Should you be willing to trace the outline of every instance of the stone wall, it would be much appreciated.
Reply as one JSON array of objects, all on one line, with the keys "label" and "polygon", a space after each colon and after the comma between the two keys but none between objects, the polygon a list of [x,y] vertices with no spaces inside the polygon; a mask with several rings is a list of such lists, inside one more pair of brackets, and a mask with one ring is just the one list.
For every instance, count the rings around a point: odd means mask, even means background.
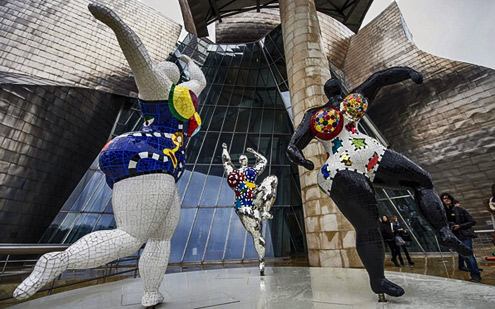
[{"label": "stone wall", "polygon": [[351,39],[345,62],[346,83],[350,89],[360,84],[372,73],[393,66],[409,66],[424,74],[424,84],[417,85],[409,81],[397,86],[385,87],[371,106],[368,114],[391,144],[391,148],[406,155],[432,174],[438,193],[445,191],[452,193],[475,217],[478,222],[476,229],[493,228],[486,222],[491,219],[489,213],[482,207],[482,200],[491,195],[491,184],[495,182],[495,71],[484,67],[434,56],[418,49],[413,42],[396,4],[392,5]]}]

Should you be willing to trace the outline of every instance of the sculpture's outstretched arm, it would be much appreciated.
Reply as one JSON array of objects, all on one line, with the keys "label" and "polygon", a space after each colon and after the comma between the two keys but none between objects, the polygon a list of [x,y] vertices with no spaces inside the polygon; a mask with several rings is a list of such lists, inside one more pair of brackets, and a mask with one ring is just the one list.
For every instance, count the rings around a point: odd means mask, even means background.
[{"label": "sculpture's outstretched arm", "polygon": [[235,167],[231,161],[231,159],[227,149],[227,145],[224,143],[222,145],[223,150],[222,151],[222,159],[224,170],[227,175],[231,173],[235,168]]},{"label": "sculpture's outstretched arm", "polygon": [[[154,63],[151,59],[143,43],[133,30],[121,20],[119,16],[111,9],[99,3],[89,3],[88,8],[95,18],[99,20],[111,28],[114,32],[124,55],[130,66],[140,93],[140,97],[142,97],[142,92],[147,92],[147,91],[151,84],[171,84],[162,86],[167,87],[170,89],[172,82],[165,76],[161,76],[160,81],[157,81],[157,77],[153,69]],[[144,98],[148,95],[144,94]]]},{"label": "sculpture's outstretched arm", "polygon": [[420,73],[408,67],[394,67],[375,73],[368,78],[365,82],[350,92],[353,93],[361,93],[365,97],[366,97],[369,103],[373,101],[380,89],[384,86],[394,84],[408,79],[412,79],[416,84],[421,84],[423,81],[423,75]]},{"label": "sculpture's outstretched arm", "polygon": [[196,65],[192,59],[185,55],[180,56],[180,58],[183,61],[187,63],[189,72],[190,80],[181,84],[183,86],[191,90],[198,96],[205,87],[206,85],[206,80],[204,75],[201,69]]},{"label": "sculpture's outstretched arm", "polygon": [[260,175],[264,170],[265,169],[268,162],[266,158],[261,154],[257,152],[251,148],[247,148],[246,151],[251,153],[255,156],[256,160],[256,162],[253,168],[258,172],[258,175]]},{"label": "sculpture's outstretched arm", "polygon": [[294,163],[302,166],[309,170],[314,169],[314,163],[311,161],[306,159],[301,151],[310,143],[314,136],[310,128],[310,120],[314,111],[319,108],[314,108],[307,111],[306,112],[300,124],[297,128],[292,136],[288,147],[286,151],[288,158]]}]

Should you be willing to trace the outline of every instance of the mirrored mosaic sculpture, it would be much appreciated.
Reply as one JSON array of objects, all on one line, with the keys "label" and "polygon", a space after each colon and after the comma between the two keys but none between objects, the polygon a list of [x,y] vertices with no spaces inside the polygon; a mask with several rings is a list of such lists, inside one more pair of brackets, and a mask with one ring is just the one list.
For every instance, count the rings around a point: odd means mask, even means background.
[{"label": "mirrored mosaic sculpture", "polygon": [[268,162],[264,156],[250,148],[245,149],[256,157],[256,162],[253,167],[248,167],[248,160],[245,155],[241,155],[239,159],[241,166],[237,170],[231,160],[226,144],[222,144],[222,160],[224,169],[227,176],[227,182],[229,186],[235,193],[235,200],[234,207],[235,211],[245,228],[253,238],[254,245],[259,257],[259,266],[260,274],[264,276],[266,243],[262,235],[262,219],[272,219],[274,215],[270,214],[270,210],[276,199],[276,192],[278,181],[277,177],[273,175],[267,176],[258,187],[256,183],[258,175],[262,174]]},{"label": "mirrored mosaic sculpture", "polygon": [[291,161],[311,171],[314,167],[313,162],[305,158],[302,151],[314,137],[321,142],[325,149],[328,157],[317,175],[317,181],[321,190],[330,196],[356,230],[356,249],[369,275],[371,288],[377,294],[387,294],[393,296],[401,296],[405,291],[399,286],[387,280],[384,275],[384,249],[379,227],[379,215],[373,185],[399,189],[410,189],[414,192],[416,205],[421,215],[435,231],[441,244],[467,256],[471,253],[453,234],[449,228],[442,203],[435,193],[431,176],[419,166],[402,155],[386,148],[374,139],[358,131],[357,124],[365,114],[368,107],[382,87],[411,79],[415,84],[421,84],[424,78],[421,74],[408,67],[394,67],[374,74],[347,96],[343,95],[340,81],[336,79],[329,79],[323,88],[329,100],[325,105],[307,110],[300,124],[294,133],[287,150],[287,155]]},{"label": "mirrored mosaic sculpture", "polygon": [[43,255],[39,260],[30,276],[21,283],[14,292],[14,297],[21,299],[28,298],[67,269],[85,269],[99,266],[135,252],[146,242],[145,248],[139,261],[139,271],[144,285],[143,306],[153,306],[163,301],[163,297],[158,290],[166,270],[170,253],[170,241],[180,218],[180,203],[175,182],[180,178],[185,164],[185,146],[188,138],[196,132],[201,124],[201,120],[197,112],[197,97],[207,84],[200,69],[187,55],[180,58],[189,65],[190,81],[177,85],[180,77],[179,70],[175,64],[167,61],[157,63],[151,60],[146,49],[137,35],[110,9],[100,4],[93,3],[88,6],[94,17],[109,26],[115,33],[122,50],[133,72],[138,89],[139,102],[144,122],[142,131],[127,133],[117,137],[106,144],[99,156],[100,169],[105,173],[108,185],[113,188],[112,202],[117,229],[100,231],[86,235],[63,252],[54,252]]}]

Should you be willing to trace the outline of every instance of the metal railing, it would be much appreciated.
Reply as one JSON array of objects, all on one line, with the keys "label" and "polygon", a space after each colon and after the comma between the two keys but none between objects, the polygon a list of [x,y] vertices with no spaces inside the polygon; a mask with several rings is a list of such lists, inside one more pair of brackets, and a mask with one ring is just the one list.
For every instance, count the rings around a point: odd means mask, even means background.
[{"label": "metal railing", "polygon": [[[82,271],[74,270],[67,270],[51,282],[48,287],[41,289],[37,293],[47,292],[50,296],[55,289],[60,289],[88,282],[102,280],[105,284],[106,278],[116,276],[132,277],[136,278],[138,274],[138,262],[142,248],[135,253],[137,254],[110,262],[100,267]],[[66,250],[70,245],[42,244],[0,244],[0,263],[1,267],[0,278],[0,285],[9,278],[18,277],[23,277],[31,272],[40,255],[50,252]],[[8,296],[0,297],[0,301],[8,300],[14,297],[10,295]]]}]

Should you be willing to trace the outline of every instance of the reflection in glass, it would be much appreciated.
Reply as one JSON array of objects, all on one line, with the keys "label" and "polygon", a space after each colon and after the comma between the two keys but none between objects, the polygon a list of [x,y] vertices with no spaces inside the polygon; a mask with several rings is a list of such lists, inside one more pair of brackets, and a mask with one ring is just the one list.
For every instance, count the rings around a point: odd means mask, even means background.
[{"label": "reflection in glass", "polygon": [[192,231],[188,242],[187,247],[184,258],[184,262],[198,262],[202,261],[209,231],[211,224],[212,217],[214,209],[212,208],[199,208],[196,217]]}]

